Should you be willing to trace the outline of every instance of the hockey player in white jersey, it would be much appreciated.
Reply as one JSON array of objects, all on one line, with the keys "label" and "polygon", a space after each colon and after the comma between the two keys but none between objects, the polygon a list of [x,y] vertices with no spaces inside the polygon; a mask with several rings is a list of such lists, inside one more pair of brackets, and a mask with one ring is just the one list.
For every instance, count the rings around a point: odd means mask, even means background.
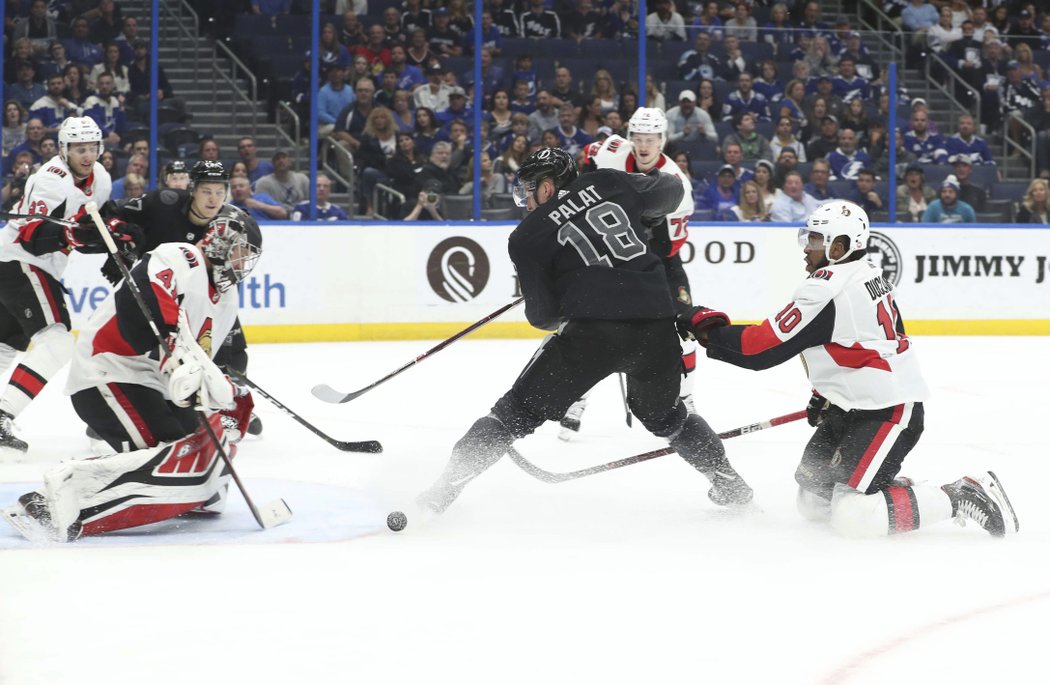
[{"label": "hockey player in white jersey", "polygon": [[905,331],[893,286],[866,256],[869,236],[868,218],[861,206],[835,199],[818,207],[798,234],[809,276],[797,289],[791,302],[759,325],[730,325],[726,314],[700,306],[679,317],[680,331],[701,341],[709,357],[750,369],[766,369],[800,354],[814,389],[808,412],[811,425],[816,427],[796,472],[799,511],[807,518],[828,520],[836,532],[849,537],[872,537],[905,532],[955,517],[961,523],[971,519],[995,537],[1018,531],[1018,520],[998,478],[992,472],[939,486],[898,477],[901,465],[923,432],[924,402],[928,393],[913,346]]},{"label": "hockey player in white jersey", "polygon": [[[605,168],[637,173],[649,173],[655,170],[674,176],[682,182],[685,193],[678,207],[655,225],[645,227],[650,234],[649,245],[662,258],[675,306],[682,313],[692,305],[688,279],[678,252],[688,237],[688,223],[694,211],[692,182],[671,158],[663,152],[667,137],[667,121],[665,113],[658,108],[638,108],[629,120],[627,139],[614,135],[586,147],[581,165],[582,172],[598,168]],[[683,345],[683,379],[680,394],[690,412],[696,413],[692,397],[692,375],[696,361],[696,344],[687,340]],[[561,421],[560,439],[570,440],[579,430],[587,399],[586,395],[570,407]]]},{"label": "hockey player in white jersey", "polygon": [[[8,456],[27,452],[28,444],[14,435],[12,422],[42,390],[51,377],[69,361],[73,345],[64,291],[60,282],[71,251],[102,252],[101,237],[84,212],[84,205],[92,200],[100,205],[109,199],[111,184],[110,176],[97,161],[102,145],[101,131],[91,118],[71,117],[63,121],[58,132],[59,155],[47,161],[27,180],[24,195],[12,210],[14,214],[35,215],[31,218],[11,219],[0,231],[0,373],[11,365],[18,353],[33,345],[14,370],[0,397],[0,447]],[[111,228],[117,241],[127,243],[136,239],[122,222],[113,222]],[[73,227],[50,222],[49,217],[61,220],[87,220],[83,226]]]},{"label": "hockey player in white jersey", "polygon": [[[143,257],[130,273],[169,349],[162,351],[127,282],[123,282],[95,312],[77,341],[67,386],[75,411],[117,454],[64,463],[45,473],[43,489],[21,496],[18,505],[4,509],[5,518],[28,537],[43,537],[61,541],[151,523],[192,511],[214,515],[223,509],[228,477],[216,448],[235,450],[227,442],[239,440],[247,429],[252,407],[251,395],[235,386],[212,360],[220,344],[237,320],[238,306],[237,284],[249,274],[261,254],[262,237],[256,221],[236,208],[228,208],[212,221],[199,243],[164,243]],[[218,446],[200,424],[198,409],[211,415],[206,418],[219,439]]]}]

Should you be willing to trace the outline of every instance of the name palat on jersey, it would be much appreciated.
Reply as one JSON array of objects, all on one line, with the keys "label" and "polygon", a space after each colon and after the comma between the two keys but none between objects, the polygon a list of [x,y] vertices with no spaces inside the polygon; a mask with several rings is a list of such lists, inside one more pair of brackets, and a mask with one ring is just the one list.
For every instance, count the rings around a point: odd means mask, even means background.
[{"label": "name palat on jersey", "polygon": [[564,198],[561,203],[547,215],[557,226],[561,226],[563,221],[566,221],[587,208],[600,203],[603,199],[595,189],[595,185],[589,185]]},{"label": "name palat on jersey", "polygon": [[[928,278],[941,277],[1007,277],[1016,278],[1021,277],[1021,269],[1025,260],[1024,255],[916,255],[916,273],[915,282],[920,283]],[[1046,280],[1047,272],[1047,256],[1036,256],[1037,271],[1035,283],[1039,284]]]}]

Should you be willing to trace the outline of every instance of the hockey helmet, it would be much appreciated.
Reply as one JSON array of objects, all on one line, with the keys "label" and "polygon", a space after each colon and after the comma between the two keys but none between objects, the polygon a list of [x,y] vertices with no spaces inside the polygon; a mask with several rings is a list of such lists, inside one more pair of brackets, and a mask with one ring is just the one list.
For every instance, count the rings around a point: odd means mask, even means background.
[{"label": "hockey helmet", "polygon": [[[858,252],[866,253],[870,235],[869,220],[865,210],[855,203],[843,200],[831,200],[817,207],[808,219],[805,227],[799,229],[798,237],[800,246],[804,248],[822,247],[829,264],[833,264],[847,261],[850,256]],[[838,259],[832,259],[830,255],[831,247],[837,237],[845,237],[849,246],[846,253]],[[822,236],[818,241],[816,235]]]},{"label": "hockey helmet", "polygon": [[513,190],[515,202],[518,206],[523,207],[527,206],[528,197],[534,192],[539,182],[547,178],[551,179],[556,190],[560,190],[574,181],[580,175],[575,159],[571,155],[561,148],[543,148],[531,154],[519,167]]},{"label": "hockey helmet", "polygon": [[212,280],[217,289],[224,293],[231,287],[244,280],[255,267],[262,252],[262,234],[257,222],[250,215],[235,207],[227,206],[210,222],[201,244],[201,249],[210,262]]},{"label": "hockey helmet", "polygon": [[660,138],[660,149],[662,150],[666,142],[666,137],[668,126],[667,119],[664,111],[658,108],[651,108],[641,107],[636,110],[628,122],[628,140],[634,133],[649,134],[657,134]]},{"label": "hockey helmet", "polygon": [[183,160],[171,160],[165,167],[165,175],[169,175],[175,173],[187,173],[190,171]]},{"label": "hockey helmet", "polygon": [[230,176],[221,161],[209,160],[202,160],[196,162],[190,170],[190,188],[193,188],[200,183],[209,182],[221,183],[228,186]]},{"label": "hockey helmet", "polygon": [[60,156],[63,161],[68,161],[68,150],[70,145],[81,143],[96,143],[98,147],[99,156],[103,152],[102,132],[94,120],[86,117],[69,117],[63,120],[58,131],[58,145]]}]

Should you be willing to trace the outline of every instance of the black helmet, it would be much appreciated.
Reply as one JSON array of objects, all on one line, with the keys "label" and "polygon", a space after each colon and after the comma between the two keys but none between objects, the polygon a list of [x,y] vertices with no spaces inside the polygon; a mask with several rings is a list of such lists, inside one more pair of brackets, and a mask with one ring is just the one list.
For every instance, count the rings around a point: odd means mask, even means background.
[{"label": "black helmet", "polygon": [[202,241],[202,250],[211,263],[213,284],[222,292],[245,279],[255,266],[262,252],[262,234],[257,222],[248,213],[227,204],[210,223]]},{"label": "black helmet", "polygon": [[220,161],[207,160],[203,160],[195,163],[190,171],[190,176],[191,188],[195,187],[198,183],[207,182],[228,183],[230,178],[229,173]]},{"label": "black helmet", "polygon": [[185,161],[181,160],[171,160],[165,167],[165,175],[169,175],[175,173],[188,173],[189,170],[186,165]]},{"label": "black helmet", "polygon": [[542,148],[529,156],[520,166],[517,175],[514,191],[516,202],[521,206],[525,206],[528,196],[536,187],[539,182],[546,178],[552,179],[556,190],[560,190],[574,181],[580,174],[574,157],[560,148]]}]

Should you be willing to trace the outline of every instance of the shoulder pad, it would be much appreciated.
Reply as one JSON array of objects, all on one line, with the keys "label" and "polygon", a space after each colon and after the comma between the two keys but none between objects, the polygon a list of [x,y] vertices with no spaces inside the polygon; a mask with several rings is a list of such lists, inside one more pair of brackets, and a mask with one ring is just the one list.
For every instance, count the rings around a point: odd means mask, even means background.
[{"label": "shoulder pad", "polygon": [[158,198],[161,204],[168,206],[173,206],[179,203],[180,197],[179,193],[173,189],[163,189],[158,192]]}]

